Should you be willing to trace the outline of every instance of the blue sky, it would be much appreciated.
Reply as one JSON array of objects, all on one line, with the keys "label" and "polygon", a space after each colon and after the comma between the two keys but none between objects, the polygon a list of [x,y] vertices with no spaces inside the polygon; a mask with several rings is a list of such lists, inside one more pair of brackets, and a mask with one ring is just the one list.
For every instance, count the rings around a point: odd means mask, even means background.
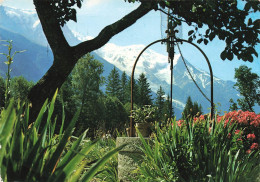
[{"label": "blue sky", "polygon": [[[70,22],[68,24],[69,28],[80,33],[85,36],[89,36],[93,37],[97,35],[103,27],[116,21],[137,7],[138,7],[138,3],[127,3],[123,0],[84,0],[83,7],[78,12],[78,23]],[[156,40],[161,39],[161,20],[160,11],[154,11],[149,13],[138,21],[132,26],[122,32],[111,39],[110,42],[122,46],[140,44],[147,45]],[[252,71],[260,75],[260,58],[255,58],[253,63],[247,63],[235,59],[232,61],[222,61],[219,56],[224,48],[225,44],[223,41],[215,40],[207,45],[198,45],[205,51],[211,62],[214,75],[225,80],[234,80],[234,69],[239,67],[239,65],[244,64],[252,68]],[[181,46],[183,55],[190,63],[199,68],[208,71],[208,67],[200,52],[191,46],[185,44]],[[0,0],[0,2],[3,1],[3,4],[13,7],[24,9],[35,9],[32,0]],[[166,55],[165,46],[158,43],[158,44],[152,47],[151,48],[160,53]],[[188,27],[184,26],[183,31],[184,36],[188,31]],[[257,51],[260,56],[260,45],[257,45]]]}]

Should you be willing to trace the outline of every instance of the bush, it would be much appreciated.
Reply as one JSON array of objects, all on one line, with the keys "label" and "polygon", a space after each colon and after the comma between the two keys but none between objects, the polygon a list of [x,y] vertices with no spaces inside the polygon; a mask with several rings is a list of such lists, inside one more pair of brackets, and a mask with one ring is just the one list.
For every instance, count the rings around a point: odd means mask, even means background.
[{"label": "bush", "polygon": [[[248,155],[241,151],[235,140],[232,139],[238,127],[235,123],[230,122],[226,123],[224,119],[219,120],[215,125],[209,118],[203,118],[206,116],[201,116],[199,120],[195,118],[195,122],[191,121],[174,121],[161,129],[157,123],[157,129],[154,141],[153,147],[146,144],[141,136],[144,146],[143,150],[145,154],[144,162],[140,164],[138,172],[140,174],[138,181],[230,181],[253,181],[260,168],[259,159],[259,149],[252,150],[252,152]],[[225,127],[228,123],[229,127]]]},{"label": "bush", "polygon": [[[1,112],[0,125],[0,176],[5,181],[58,181],[90,181],[96,173],[109,159],[111,157],[124,146],[119,147],[112,150],[95,162],[92,166],[88,166],[88,154],[95,145],[95,142],[90,141],[83,143],[82,142],[86,134],[86,130],[75,142],[68,142],[72,135],[73,129],[78,117],[79,112],[77,112],[67,127],[63,132],[63,126],[61,127],[59,135],[54,135],[56,119],[52,122],[51,120],[54,109],[54,105],[57,94],[57,92],[49,105],[47,100],[43,106],[35,122],[28,126],[29,118],[29,112],[30,106],[25,104],[14,106],[14,100],[12,99],[8,107]],[[47,112],[47,117],[42,116]],[[44,117],[47,121],[42,121]],[[88,171],[84,171],[86,166]]]}]

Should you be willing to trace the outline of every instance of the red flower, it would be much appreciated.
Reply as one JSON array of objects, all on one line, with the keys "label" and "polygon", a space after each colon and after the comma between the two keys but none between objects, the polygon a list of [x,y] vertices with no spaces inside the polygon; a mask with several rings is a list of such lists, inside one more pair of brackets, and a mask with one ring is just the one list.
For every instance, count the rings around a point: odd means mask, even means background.
[{"label": "red flower", "polygon": [[258,143],[253,143],[250,148],[250,149],[254,150],[252,149],[257,149],[258,147]]},{"label": "red flower", "polygon": [[229,133],[227,137],[230,138],[231,137],[231,133]]},{"label": "red flower", "polygon": [[240,130],[235,130],[235,134],[239,134],[240,132]]},{"label": "red flower", "polygon": [[252,153],[251,152],[251,150],[249,149],[245,152],[248,154]]},{"label": "red flower", "polygon": [[252,140],[253,140],[257,137],[253,134],[248,134],[247,137],[247,139]]},{"label": "red flower", "polygon": [[177,124],[180,128],[184,123],[184,120],[178,120],[177,123]]}]

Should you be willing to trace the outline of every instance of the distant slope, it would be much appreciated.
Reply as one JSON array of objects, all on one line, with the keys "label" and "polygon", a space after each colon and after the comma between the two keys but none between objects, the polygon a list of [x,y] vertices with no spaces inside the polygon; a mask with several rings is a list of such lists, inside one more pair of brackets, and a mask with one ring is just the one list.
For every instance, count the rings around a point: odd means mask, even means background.
[{"label": "distant slope", "polygon": [[[26,50],[25,52],[16,54],[14,58],[13,62],[11,66],[12,70],[11,75],[13,77],[22,75],[28,80],[36,82],[37,81],[42,77],[51,65],[53,60],[53,56],[49,49],[47,53],[47,48],[34,43],[30,41],[24,37],[16,33],[11,32],[3,29],[4,28],[0,28],[0,40],[13,40],[13,45],[12,54],[16,51]],[[3,55],[0,55],[0,75],[4,77],[7,70],[7,65],[3,62],[7,60],[6,59]],[[0,46],[0,52],[4,53],[8,53],[7,47],[3,46]],[[2,41],[1,44],[3,43]]]}]

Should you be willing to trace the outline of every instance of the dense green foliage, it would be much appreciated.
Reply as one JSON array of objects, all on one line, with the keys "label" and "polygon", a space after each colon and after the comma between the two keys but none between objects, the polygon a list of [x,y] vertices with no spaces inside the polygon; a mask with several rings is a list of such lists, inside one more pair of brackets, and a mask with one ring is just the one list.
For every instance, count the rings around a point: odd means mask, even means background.
[{"label": "dense green foliage", "polygon": [[200,104],[199,106],[197,102],[195,102],[193,103],[191,98],[190,95],[187,99],[186,104],[183,111],[182,116],[183,114],[183,119],[193,118],[194,116],[198,116],[202,114],[202,107]]},{"label": "dense green foliage", "polygon": [[139,76],[137,86],[138,97],[136,98],[138,98],[136,102],[137,102],[137,104],[141,106],[146,105],[150,105],[152,104],[151,91],[152,93],[150,86],[150,84],[149,84],[147,79],[144,73],[141,73]]},{"label": "dense green foliage", "polygon": [[260,84],[260,80],[259,76],[255,73],[253,73],[252,74],[251,69],[244,65],[243,65],[236,69],[235,70],[235,75],[234,77],[237,81],[235,85],[234,86],[239,92],[241,94],[242,98],[238,99],[237,101],[240,108],[244,111],[253,111],[253,108],[256,102],[259,106],[260,104],[260,90],[259,92]]},{"label": "dense green foliage", "polygon": [[[174,118],[174,109],[171,105],[169,94],[165,99],[165,93],[162,87],[160,85],[160,87],[157,91],[155,100],[154,104],[157,108],[156,113],[156,121],[166,121],[170,118]],[[171,115],[172,113],[172,117]]]},{"label": "dense green foliage", "polygon": [[[88,165],[88,154],[95,145],[95,142],[84,142],[86,131],[82,133],[82,135],[68,146],[68,142],[73,132],[73,128],[79,116],[79,112],[77,112],[65,130],[61,128],[58,136],[54,134],[56,122],[56,119],[51,120],[54,109],[55,101],[57,95],[57,91],[50,104],[46,101],[41,110],[37,118],[33,124],[28,125],[29,117],[29,104],[23,104],[14,106],[14,101],[12,98],[8,107],[2,110],[0,117],[0,144],[1,148],[0,153],[0,176],[5,181],[71,181],[90,181],[93,177],[116,152],[120,150],[123,146],[113,149],[105,155],[100,156],[101,158],[96,161],[92,166]],[[44,122],[44,127],[40,127]],[[88,167],[87,171],[83,168]],[[47,113],[47,117],[43,116]],[[84,169],[84,175],[82,173]]]},{"label": "dense green foliage", "polygon": [[193,120],[185,123],[181,123],[174,121],[161,128],[157,125],[156,135],[153,142],[149,144],[141,137],[144,145],[143,150],[145,154],[144,160],[141,161],[136,181],[185,181],[227,181],[231,182],[240,181],[254,181],[260,169],[259,158],[259,150],[257,147],[248,154],[245,154],[243,148],[239,143],[237,136],[232,134],[236,132],[237,126],[234,122],[231,126],[226,127],[224,118],[218,123],[213,124],[211,120],[208,118],[193,122]]}]

